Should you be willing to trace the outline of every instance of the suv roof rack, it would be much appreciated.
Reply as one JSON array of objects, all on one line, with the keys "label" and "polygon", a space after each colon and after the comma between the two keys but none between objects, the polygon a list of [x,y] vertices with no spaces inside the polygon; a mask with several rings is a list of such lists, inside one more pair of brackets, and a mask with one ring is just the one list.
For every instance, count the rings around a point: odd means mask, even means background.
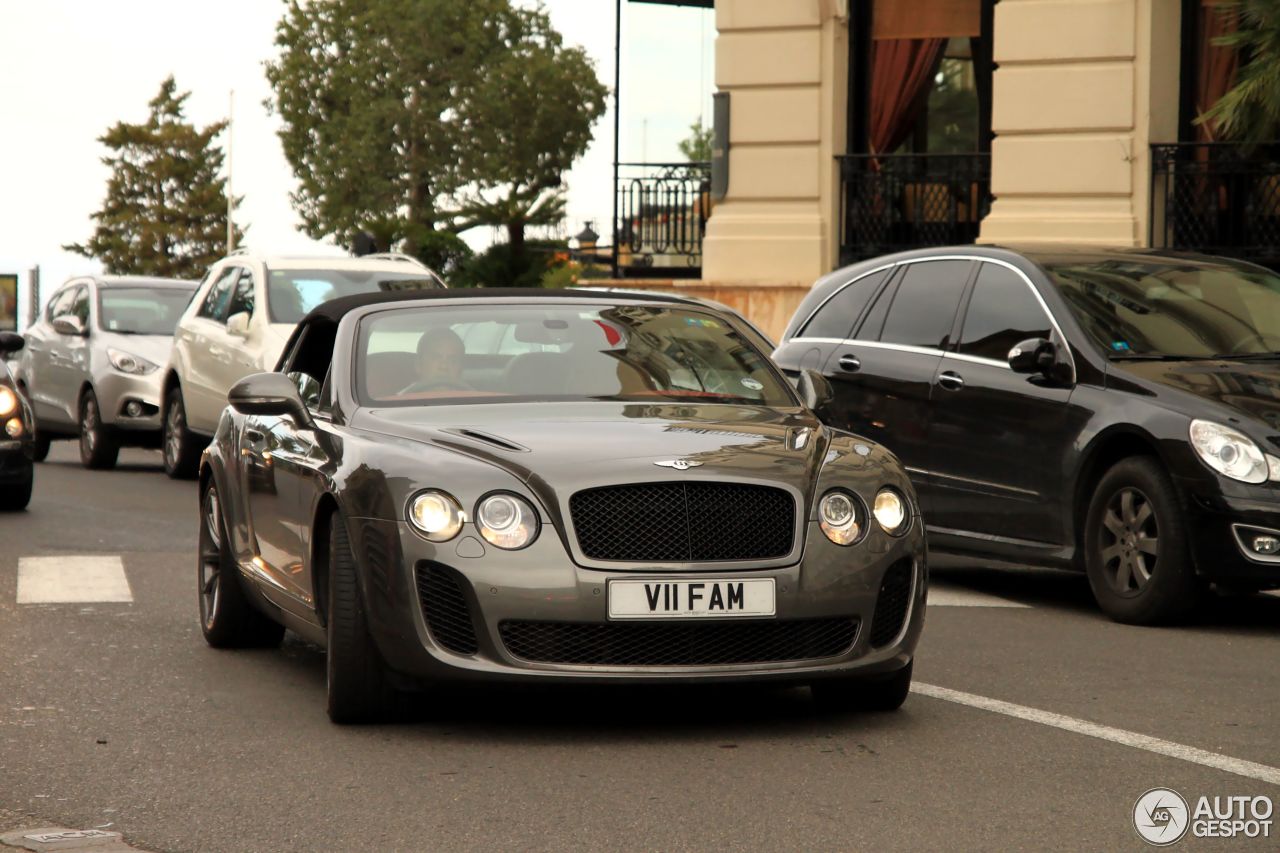
[{"label": "suv roof rack", "polygon": [[238,247],[229,252],[227,256],[247,255],[251,252],[247,247]]},{"label": "suv roof rack", "polygon": [[374,253],[362,256],[361,257],[366,258],[388,260],[402,262],[408,262],[425,269],[427,267],[420,260],[404,253],[394,252],[382,252],[380,253]]}]

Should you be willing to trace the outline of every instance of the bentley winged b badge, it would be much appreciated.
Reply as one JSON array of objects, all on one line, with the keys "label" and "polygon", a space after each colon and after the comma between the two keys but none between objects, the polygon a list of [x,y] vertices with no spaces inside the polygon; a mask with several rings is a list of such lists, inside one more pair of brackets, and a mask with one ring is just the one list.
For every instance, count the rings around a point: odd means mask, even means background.
[{"label": "bentley winged b badge", "polygon": [[658,466],[671,468],[682,471],[695,467],[701,466],[703,463],[699,461],[688,460],[684,459],[669,460],[655,461],[654,464]]}]

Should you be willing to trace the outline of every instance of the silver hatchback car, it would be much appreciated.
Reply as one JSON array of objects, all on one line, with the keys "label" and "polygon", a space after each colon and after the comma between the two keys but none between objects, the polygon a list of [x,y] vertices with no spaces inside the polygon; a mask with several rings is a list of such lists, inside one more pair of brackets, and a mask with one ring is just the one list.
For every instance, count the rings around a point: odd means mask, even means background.
[{"label": "silver hatchback car", "polygon": [[78,437],[82,463],[88,468],[110,468],[115,464],[121,445],[159,447],[162,367],[168,363],[174,328],[195,291],[196,282],[156,278],[99,276],[71,279],[50,298],[40,320],[25,332],[27,344],[17,365],[16,380],[32,405],[36,421],[36,459],[45,458],[52,440]]}]

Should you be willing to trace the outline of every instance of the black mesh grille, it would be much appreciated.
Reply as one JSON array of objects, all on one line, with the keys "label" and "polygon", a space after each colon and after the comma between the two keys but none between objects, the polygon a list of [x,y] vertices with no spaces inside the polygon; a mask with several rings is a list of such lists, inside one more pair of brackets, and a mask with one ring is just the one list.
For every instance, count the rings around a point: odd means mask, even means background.
[{"label": "black mesh grille", "polygon": [[852,648],[859,622],[848,617],[810,620],[679,623],[664,622],[586,623],[503,621],[499,627],[502,640],[512,655],[529,661],[566,664],[621,666],[689,666],[763,663],[836,657]]},{"label": "black mesh grille", "polygon": [[912,564],[908,559],[894,564],[886,571],[880,587],[872,624],[870,642],[873,647],[881,647],[893,641],[901,630],[910,606],[912,579]]},{"label": "black mesh grille", "polygon": [[469,607],[458,579],[453,572],[440,566],[430,565],[419,568],[417,575],[417,585],[420,602],[432,636],[438,644],[451,651],[461,654],[475,654],[479,649]]},{"label": "black mesh grille", "polygon": [[789,554],[793,544],[796,503],[785,490],[765,486],[727,483],[652,483],[596,488],[575,493],[569,503],[577,539],[585,557],[598,560],[648,562],[694,562],[774,559]]}]

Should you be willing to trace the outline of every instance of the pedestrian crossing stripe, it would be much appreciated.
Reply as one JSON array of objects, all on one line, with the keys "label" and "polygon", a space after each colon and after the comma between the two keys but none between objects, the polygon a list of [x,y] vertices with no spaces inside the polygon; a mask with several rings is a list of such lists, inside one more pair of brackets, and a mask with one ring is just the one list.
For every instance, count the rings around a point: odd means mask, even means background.
[{"label": "pedestrian crossing stripe", "polygon": [[133,598],[120,555],[92,556],[59,555],[61,556],[19,557],[17,585],[17,604],[74,603],[131,603]]}]

